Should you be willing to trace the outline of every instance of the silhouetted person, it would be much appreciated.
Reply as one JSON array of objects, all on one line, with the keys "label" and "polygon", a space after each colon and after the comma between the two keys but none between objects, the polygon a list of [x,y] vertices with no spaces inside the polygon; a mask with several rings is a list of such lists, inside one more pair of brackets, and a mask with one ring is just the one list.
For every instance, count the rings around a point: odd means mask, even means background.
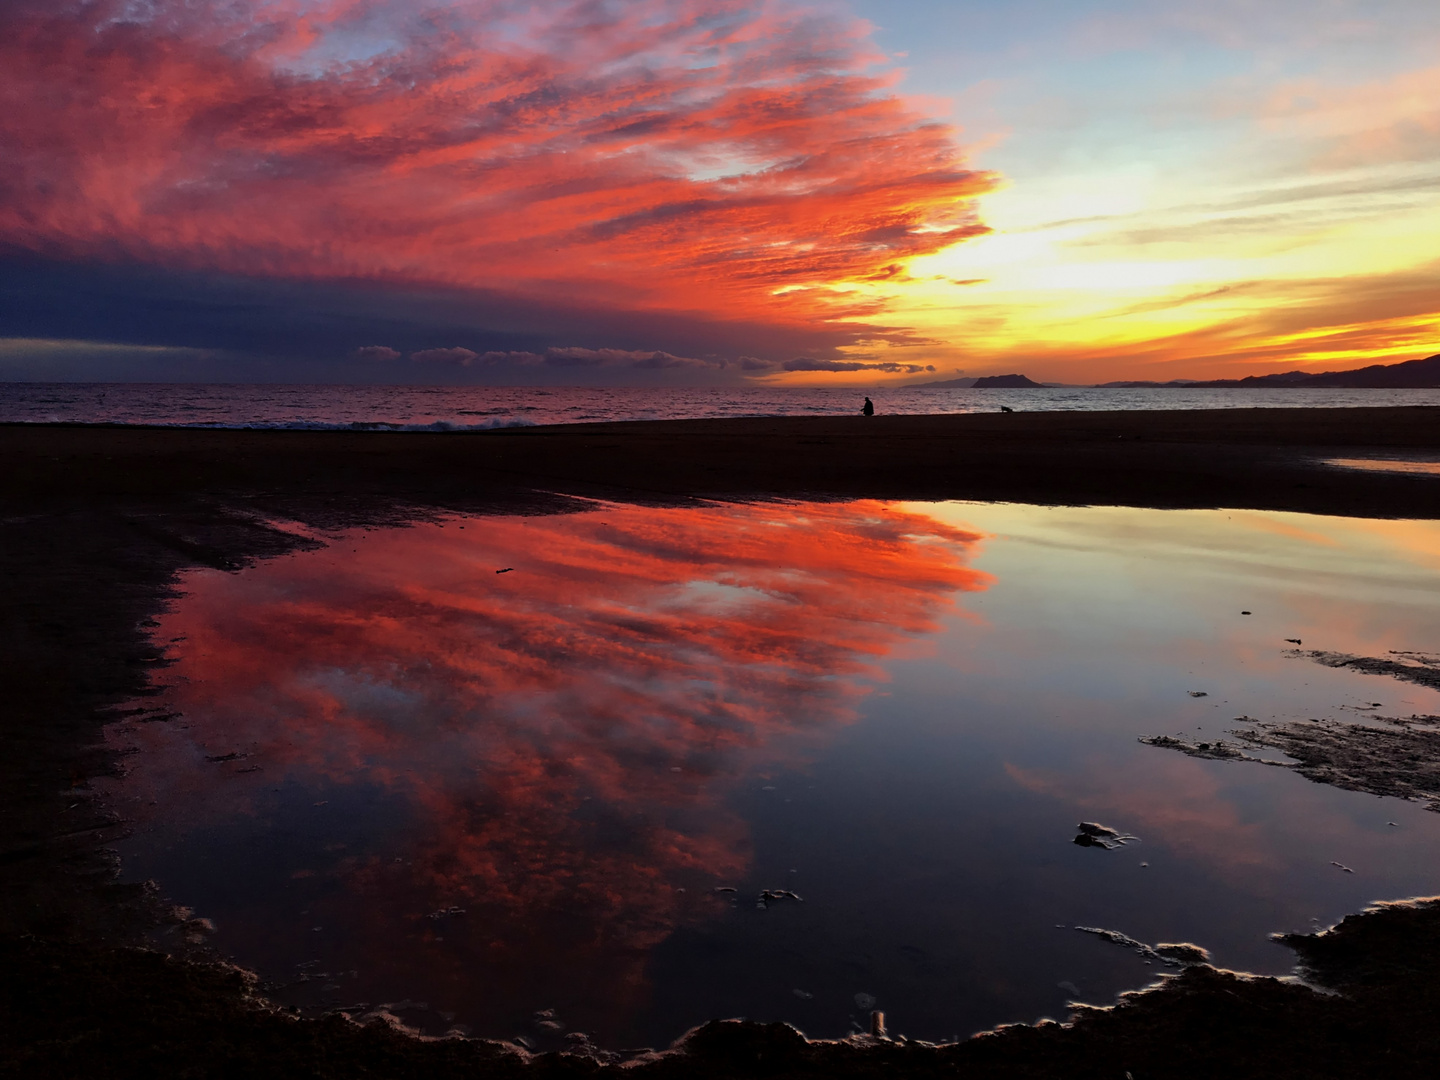
[{"label": "silhouetted person", "polygon": [[867,396],[864,400],[864,404],[861,411],[863,415],[868,416],[874,415],[874,406],[870,398]]}]

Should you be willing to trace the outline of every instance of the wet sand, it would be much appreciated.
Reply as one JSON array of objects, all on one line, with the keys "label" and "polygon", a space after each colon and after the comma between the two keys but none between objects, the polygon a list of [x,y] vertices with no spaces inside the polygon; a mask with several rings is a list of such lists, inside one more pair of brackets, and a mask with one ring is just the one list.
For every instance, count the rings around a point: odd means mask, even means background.
[{"label": "wet sand", "polygon": [[[231,568],[312,542],[271,522],[281,518],[317,527],[392,523],[441,512],[549,512],[587,495],[660,503],[703,497],[941,498],[1162,507],[1239,507],[1384,517],[1440,518],[1440,481],[1421,475],[1359,473],[1321,465],[1323,457],[1431,455],[1440,450],[1440,409],[1411,408],[770,419],[610,424],[446,434],[0,426],[0,684],[5,687],[0,764],[0,946],[5,954],[0,1065],[35,1075],[123,1075],[138,1067],[215,1076],[217,1059],[233,1062],[233,1072],[351,1076],[363,1061],[383,1075],[491,1075],[517,1070],[519,1058],[485,1045],[419,1043],[389,1031],[280,1017],[249,996],[243,978],[213,964],[194,935],[145,888],[117,885],[107,844],[127,828],[86,798],[88,780],[123,767],[121,756],[98,747],[100,728],[123,702],[145,693],[155,662],[142,625],[164,602],[179,570],[198,565]],[[1359,1075],[1383,1054],[1387,1076],[1420,1075],[1440,1046],[1427,1018],[1440,1003],[1440,910],[1404,907],[1366,916],[1347,940],[1391,943],[1348,950],[1323,979],[1349,996],[1325,998],[1299,987],[1196,969],[1124,1009],[1086,1015],[1073,1027],[1022,1028],[943,1051],[888,1042],[858,1054],[856,1044],[809,1045],[777,1027],[716,1027],[681,1054],[643,1066],[647,1073],[694,1076],[953,1073],[960,1065],[976,1076],[1133,1075]],[[584,1057],[536,1062],[539,1072],[593,1072],[599,1062]],[[199,967],[125,948],[157,941]]]},{"label": "wet sand", "polygon": [[529,488],[625,498],[672,500],[693,497],[860,497],[987,500],[1177,508],[1228,507],[1387,517],[1440,517],[1440,488],[1430,476],[1364,472],[1325,465],[1325,457],[1433,456],[1440,451],[1440,408],[1273,409],[1107,413],[1065,412],[923,416],[776,418],[611,423],[456,433],[210,430],[57,425],[0,427],[0,497],[9,502],[52,505],[61,500],[212,498],[220,494],[255,499],[343,501],[379,497],[446,502]]},{"label": "wet sand", "polygon": [[1434,1019],[1434,969],[1415,959],[1440,952],[1440,901],[1388,905],[1348,918],[1328,933],[1285,939],[1298,952],[1306,977],[1329,992],[1268,978],[1246,978],[1201,964],[1188,966],[1160,991],[1131,994],[1119,1008],[1079,1009],[1073,1023],[1015,1027],[942,1047],[891,1037],[809,1042],[787,1025],[719,1021],[702,1026],[667,1052],[607,1054],[579,1046],[572,1053],[531,1056],[514,1047],[472,1039],[414,1040],[378,1018],[363,1027],[340,1017],[306,1022],[263,1007],[246,975],[223,965],[183,963],[149,952],[107,950],[13,938],[0,942],[0,962],[30,987],[0,1018],[8,1051],[21,1033],[29,1037],[30,1057],[0,1057],[17,1075],[58,1076],[139,1075],[472,1078],[580,1077],[608,1072],[625,1062],[625,1074],[656,1080],[750,1077],[877,1077],[1075,1078],[1151,1077],[1212,1079],[1218,1076],[1282,1078],[1430,1077],[1440,1043]]}]

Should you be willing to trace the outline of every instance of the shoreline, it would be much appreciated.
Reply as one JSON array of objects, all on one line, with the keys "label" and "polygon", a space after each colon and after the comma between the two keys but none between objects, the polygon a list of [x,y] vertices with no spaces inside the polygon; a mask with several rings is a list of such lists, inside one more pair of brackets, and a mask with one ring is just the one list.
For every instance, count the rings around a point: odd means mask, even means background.
[{"label": "shoreline", "polygon": [[[120,755],[97,745],[115,706],[145,694],[154,659],[142,625],[171,596],[177,574],[193,565],[235,569],[308,543],[271,523],[286,519],[316,528],[397,524],[451,512],[553,513],[591,497],[674,504],[700,498],[934,498],[1169,507],[1224,506],[1370,516],[1440,518],[1440,483],[1434,477],[1346,472],[1317,463],[1328,454],[1440,452],[1440,408],[1400,409],[1230,411],[1123,414],[1055,413],[640,422],[426,434],[0,425],[0,565],[8,585],[0,604],[0,684],[7,690],[0,800],[7,828],[0,842],[0,947],[8,969],[0,1063],[39,1075],[104,1075],[144,1060],[162,1071],[206,1067],[213,1035],[258,1069],[341,1076],[372,1060],[394,1075],[576,1074],[605,1068],[601,1056],[534,1059],[478,1041],[422,1042],[389,1027],[283,1017],[252,996],[245,979],[189,938],[185,915],[163,909],[152,889],[117,884],[106,845],[127,827],[84,796],[88,779],[122,768]],[[1425,1019],[1440,1002],[1440,906],[1418,906],[1353,917],[1345,934],[1290,939],[1318,982],[1347,996],[1325,997],[1296,985],[1195,967],[1119,1009],[1081,1010],[1075,1025],[1019,1026],[947,1046],[806,1042],[782,1025],[710,1025],[676,1053],[631,1065],[658,1076],[937,1074],[986,1076],[1195,1075],[1346,1075],[1388,1046],[1390,1075],[1421,1075],[1440,1045]],[[179,960],[136,949],[161,941]]]},{"label": "shoreline", "polygon": [[0,425],[0,504],[38,508],[140,499],[164,504],[216,497],[288,501],[397,499],[415,504],[474,504],[524,491],[563,492],[572,496],[671,501],[699,498],[864,498],[1116,505],[1157,508],[1244,508],[1377,517],[1440,518],[1440,488],[1430,477],[1349,470],[1323,465],[1325,458],[1414,454],[1440,457],[1440,406],[1339,409],[1247,409],[1106,413],[1052,412],[615,422],[449,432],[360,432],[18,424]]}]

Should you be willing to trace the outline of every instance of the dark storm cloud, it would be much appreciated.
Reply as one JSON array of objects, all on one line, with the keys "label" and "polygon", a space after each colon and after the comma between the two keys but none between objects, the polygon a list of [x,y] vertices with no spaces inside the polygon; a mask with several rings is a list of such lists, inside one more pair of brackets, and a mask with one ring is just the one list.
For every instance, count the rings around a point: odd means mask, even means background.
[{"label": "dark storm cloud", "polygon": [[784,362],[781,366],[783,370],[791,372],[844,372],[873,371],[885,373],[894,373],[915,374],[927,370],[934,371],[933,365],[904,364],[892,362],[884,362],[838,361],[801,357]]},{"label": "dark storm cloud", "polygon": [[[561,303],[550,305],[477,290],[418,289],[371,283],[270,280],[127,265],[116,267],[67,264],[13,252],[0,256],[0,338],[90,343],[90,348],[34,356],[18,367],[0,355],[0,378],[177,380],[227,378],[237,381],[402,381],[418,375],[438,381],[547,383],[573,380],[578,370],[601,381],[738,382],[749,372],[777,369],[780,358],[800,351],[828,353],[850,336],[841,328],[789,330],[740,321],[708,321],[678,314],[591,310]],[[471,363],[412,363],[413,354],[456,349],[475,354]],[[773,360],[752,356],[757,338],[775,351]],[[146,346],[144,356],[129,346]]]}]

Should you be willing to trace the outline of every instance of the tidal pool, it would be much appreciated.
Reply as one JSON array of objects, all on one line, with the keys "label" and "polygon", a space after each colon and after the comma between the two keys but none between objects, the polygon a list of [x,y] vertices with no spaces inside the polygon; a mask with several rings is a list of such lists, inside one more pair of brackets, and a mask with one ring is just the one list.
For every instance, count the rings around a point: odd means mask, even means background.
[{"label": "tidal pool", "polygon": [[[1111,928],[1145,942],[1198,942],[1223,966],[1285,975],[1293,957],[1267,935],[1327,924],[1373,900],[1440,892],[1440,816],[1413,804],[1314,784],[1286,769],[1196,759],[1136,742],[1140,735],[1218,736],[1240,716],[1271,720],[1440,714],[1437,690],[1308,662],[1293,647],[1373,655],[1440,647],[1440,523],[1325,518],[1275,513],[858,502],[657,508],[604,504],[567,516],[469,518],[330,536],[324,548],[269,560],[239,572],[193,571],[153,635],[169,659],[153,723],[131,718],[108,729],[130,770],[103,793],[136,827],[119,846],[125,872],[214,922],[213,947],[262,975],[275,999],[310,1011],[387,1009],[432,1035],[455,1030],[551,1048],[576,1031],[607,1047],[662,1046],[709,1017],[787,1020],[814,1037],[844,1036],[881,1008],[893,1031],[938,1042],[1007,1022],[1064,1016],[1068,1000],[1104,1003],[1160,974],[1140,956],[1075,927]],[[1114,851],[1073,844],[1078,821],[1104,822],[1139,838]]]}]

